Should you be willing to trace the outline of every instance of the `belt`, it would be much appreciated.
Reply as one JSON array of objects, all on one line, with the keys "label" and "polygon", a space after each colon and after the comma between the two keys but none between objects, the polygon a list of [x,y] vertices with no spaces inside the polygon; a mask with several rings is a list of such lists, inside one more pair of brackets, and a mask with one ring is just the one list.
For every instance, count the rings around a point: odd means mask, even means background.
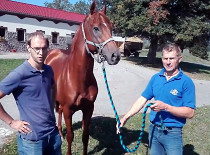
[{"label": "belt", "polygon": [[[163,130],[172,130],[174,128],[172,127],[165,127],[164,125]],[[157,124],[153,124],[155,127],[163,129],[162,128],[162,126]]]},{"label": "belt", "polygon": [[151,121],[150,122],[151,124],[158,128],[160,128],[164,130],[171,130],[176,127],[169,127],[163,126],[156,124]]}]

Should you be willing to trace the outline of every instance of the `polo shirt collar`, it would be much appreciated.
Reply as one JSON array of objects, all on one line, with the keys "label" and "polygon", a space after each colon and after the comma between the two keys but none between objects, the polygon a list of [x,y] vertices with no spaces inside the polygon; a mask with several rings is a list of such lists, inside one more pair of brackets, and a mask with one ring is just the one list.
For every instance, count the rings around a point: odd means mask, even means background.
[{"label": "polo shirt collar", "polygon": [[[182,72],[181,68],[179,68],[179,72],[178,75],[177,75],[173,78],[178,79],[180,79],[182,76],[183,74],[183,70]],[[159,73],[160,78],[161,77],[165,77],[164,72],[165,72],[165,68],[162,68],[160,72]]]},{"label": "polo shirt collar", "polygon": [[[25,60],[24,65],[26,65],[29,70],[30,71],[34,73],[36,72],[40,72],[41,71],[37,70],[31,66],[31,64],[27,61],[29,60]],[[47,65],[43,64],[43,72],[45,70],[46,66]]]}]

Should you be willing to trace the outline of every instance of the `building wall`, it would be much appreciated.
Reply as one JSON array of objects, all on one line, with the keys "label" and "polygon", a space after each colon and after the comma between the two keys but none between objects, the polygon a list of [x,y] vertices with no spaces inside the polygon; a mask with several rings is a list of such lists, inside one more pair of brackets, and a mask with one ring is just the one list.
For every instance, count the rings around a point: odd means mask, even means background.
[{"label": "building wall", "polygon": [[[14,48],[16,52],[26,52],[26,42],[29,34],[33,32],[41,30],[42,32],[43,30],[45,34],[48,38],[50,43],[50,47],[51,49],[55,48],[59,48],[66,49],[71,43],[73,34],[75,33],[79,25],[77,24],[72,24],[72,26],[66,23],[57,23],[57,24],[52,21],[42,20],[44,21],[38,21],[37,19],[33,18],[25,18],[21,19],[16,16],[12,15],[2,15],[4,16],[0,16],[0,27],[6,27],[5,35],[4,39],[0,39],[0,53],[9,52]],[[17,29],[23,29],[25,30],[24,41],[18,41],[17,38]],[[52,43],[52,33],[58,33],[57,43]]]}]

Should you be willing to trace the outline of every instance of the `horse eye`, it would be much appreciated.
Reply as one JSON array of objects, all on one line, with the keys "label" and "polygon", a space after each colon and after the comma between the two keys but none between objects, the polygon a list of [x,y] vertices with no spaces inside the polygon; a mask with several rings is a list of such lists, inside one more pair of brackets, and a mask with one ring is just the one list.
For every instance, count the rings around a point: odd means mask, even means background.
[{"label": "horse eye", "polygon": [[99,28],[97,27],[92,28],[96,31],[99,31]]}]

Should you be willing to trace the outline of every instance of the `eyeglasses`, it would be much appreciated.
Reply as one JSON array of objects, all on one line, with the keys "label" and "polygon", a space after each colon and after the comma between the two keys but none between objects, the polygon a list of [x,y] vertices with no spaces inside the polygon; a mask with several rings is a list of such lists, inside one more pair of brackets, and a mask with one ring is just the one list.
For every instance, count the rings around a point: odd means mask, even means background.
[{"label": "eyeglasses", "polygon": [[48,50],[48,47],[38,48],[40,47],[33,48],[30,46],[31,50],[32,48],[37,55],[38,54],[42,51],[45,52]]}]

